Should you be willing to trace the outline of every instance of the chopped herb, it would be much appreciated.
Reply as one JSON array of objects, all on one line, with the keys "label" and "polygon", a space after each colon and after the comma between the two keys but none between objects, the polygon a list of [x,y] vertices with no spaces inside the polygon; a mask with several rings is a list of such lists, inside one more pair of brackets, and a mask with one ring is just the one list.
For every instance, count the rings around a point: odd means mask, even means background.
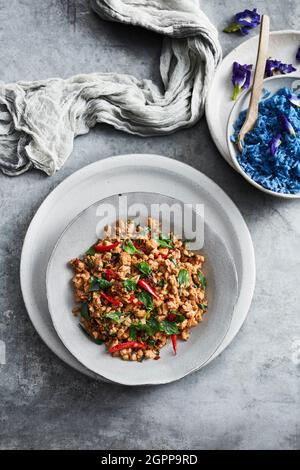
[{"label": "chopped herb", "polygon": [[152,295],[145,291],[141,291],[137,296],[139,301],[143,303],[146,308],[146,310],[152,310],[154,305]]},{"label": "chopped herb", "polygon": [[138,277],[134,279],[132,279],[128,278],[124,280],[123,285],[124,283],[124,288],[128,291],[135,291],[137,285]]},{"label": "chopped herb", "polygon": [[129,330],[129,334],[131,339],[135,340],[137,336],[138,331],[139,332],[143,333],[143,335],[144,339],[149,343],[148,337],[144,336],[145,334],[151,337],[152,336],[159,331],[160,331],[160,324],[157,320],[157,319],[152,316],[147,320],[145,324],[140,322],[133,324],[131,324]]},{"label": "chopped herb", "polygon": [[202,303],[201,303],[197,305],[199,306],[199,308],[205,311],[207,309],[207,305]]},{"label": "chopped herb", "polygon": [[157,342],[158,341],[153,338],[148,338],[147,341],[148,345],[153,347],[154,346],[156,345]]},{"label": "chopped herb", "polygon": [[95,291],[104,290],[108,289],[112,284],[111,282],[106,280],[106,279],[94,277],[91,277],[89,291],[91,292]]},{"label": "chopped herb", "polygon": [[144,261],[143,261],[137,265],[138,270],[145,276],[149,276],[150,275],[152,270],[148,263]]},{"label": "chopped herb", "polygon": [[135,340],[137,339],[137,329],[136,325],[132,324],[131,324],[129,328],[129,335],[130,339]]},{"label": "chopped herb", "polygon": [[162,278],[157,284],[159,287],[163,288],[165,284],[165,282]]},{"label": "chopped herb", "polygon": [[157,319],[153,317],[150,317],[148,321],[147,319],[146,325],[147,331],[149,335],[149,336],[153,336],[154,334],[160,330],[160,325]]},{"label": "chopped herb", "polygon": [[88,304],[87,302],[83,302],[81,308],[81,313],[80,311],[81,316],[87,320],[90,320],[89,312],[88,308]]},{"label": "chopped herb", "polygon": [[95,248],[95,244],[91,246],[85,253],[87,255],[89,255],[94,256],[96,252]]},{"label": "chopped herb", "polygon": [[160,248],[168,248],[172,249],[173,247],[173,243],[171,239],[165,235],[161,233],[159,235],[155,234],[153,234],[153,238],[157,243]]},{"label": "chopped herb", "polygon": [[178,267],[177,263],[174,257],[171,257],[170,260],[176,268]]},{"label": "chopped herb", "polygon": [[174,321],[176,323],[181,323],[186,319],[184,315],[178,314],[177,313]]},{"label": "chopped herb", "polygon": [[165,320],[160,323],[160,330],[164,332],[168,335],[177,334],[179,334],[179,330],[176,324],[176,323],[169,321]]},{"label": "chopped herb", "polygon": [[79,323],[78,325],[83,332],[84,332],[87,337],[88,335],[88,338],[94,342],[99,345],[103,344],[103,340],[99,339],[96,339],[88,333],[86,329],[84,328],[82,324]]},{"label": "chopped herb", "polygon": [[105,318],[107,318],[114,321],[119,324],[121,323],[121,321],[120,317],[121,317],[123,313],[121,312],[110,312],[105,315]]},{"label": "chopped herb", "polygon": [[179,287],[184,286],[182,287],[187,287],[189,282],[189,279],[187,270],[183,269],[179,271],[178,278],[178,283]]},{"label": "chopped herb", "polygon": [[197,274],[197,276],[201,286],[202,286],[203,289],[205,289],[206,285],[206,280],[205,276],[200,272],[202,271],[198,271]]},{"label": "chopped herb", "polygon": [[126,240],[123,245],[123,250],[128,253],[132,255],[137,254],[142,254],[142,252],[136,248],[131,240]]}]

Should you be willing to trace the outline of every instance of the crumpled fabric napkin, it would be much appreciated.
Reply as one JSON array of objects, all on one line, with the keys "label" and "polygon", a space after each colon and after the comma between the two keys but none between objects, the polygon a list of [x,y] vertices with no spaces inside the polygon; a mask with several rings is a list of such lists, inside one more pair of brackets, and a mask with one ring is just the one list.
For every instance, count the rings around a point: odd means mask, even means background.
[{"label": "crumpled fabric napkin", "polygon": [[91,5],[94,10],[102,19],[140,26],[164,35],[160,64],[160,72],[164,87],[163,91],[150,80],[139,80],[130,75],[111,73],[82,74],[66,79],[56,78],[45,80],[0,85],[0,168],[4,174],[19,175],[33,167],[52,175],[62,166],[72,151],[74,137],[86,133],[98,123],[107,123],[122,131],[145,136],[168,134],[182,128],[191,126],[202,116],[207,90],[215,69],[221,58],[221,52],[216,29],[201,10],[197,0],[92,0]]}]

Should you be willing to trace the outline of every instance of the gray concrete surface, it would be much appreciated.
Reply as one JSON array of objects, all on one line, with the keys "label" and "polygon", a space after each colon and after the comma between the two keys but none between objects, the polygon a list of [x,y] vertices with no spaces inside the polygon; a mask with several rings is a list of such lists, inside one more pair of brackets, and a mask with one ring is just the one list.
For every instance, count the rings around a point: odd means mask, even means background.
[{"label": "gray concrete surface", "polygon": [[[299,381],[300,343],[299,309],[300,261],[300,205],[298,201],[286,202],[268,197],[253,189],[228,166],[218,153],[209,135],[205,118],[197,126],[172,136],[144,139],[120,133],[107,126],[101,126],[76,140],[73,154],[63,169],[51,179],[35,171],[14,179],[0,175],[0,345],[6,344],[6,365],[0,365],[0,448],[127,449],[141,448],[186,449],[299,449],[300,433]],[[64,178],[88,163],[117,154],[133,152],[160,153],[185,162],[200,170],[217,182],[237,204],[246,219],[253,238],[257,261],[257,285],[254,300],[247,320],[236,339],[221,356],[202,371],[173,384],[154,388],[131,389],[98,383],[72,370],[58,359],[45,345],[32,327],[23,304],[19,283],[19,262],[23,238],[32,217],[42,201]],[[0,0],[0,49],[1,79],[5,81],[26,80],[101,70],[133,73],[137,76],[158,79],[158,63],[161,38],[146,31],[100,21],[90,10],[86,0]],[[221,31],[230,14],[247,6],[255,7],[272,15],[272,29],[299,28],[300,4],[297,0],[250,1],[202,0],[203,8]],[[220,37],[225,53],[245,39],[221,33]]]}]

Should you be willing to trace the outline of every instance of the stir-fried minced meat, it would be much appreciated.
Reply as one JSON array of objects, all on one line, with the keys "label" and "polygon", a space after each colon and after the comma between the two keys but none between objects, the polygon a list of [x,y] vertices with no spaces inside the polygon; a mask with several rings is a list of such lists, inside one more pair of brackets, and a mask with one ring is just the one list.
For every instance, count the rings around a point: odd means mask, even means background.
[{"label": "stir-fried minced meat", "polygon": [[[74,313],[80,313],[80,325],[93,340],[101,345],[103,341],[113,356],[127,360],[140,361],[146,358],[158,359],[160,350],[171,336],[174,351],[176,354],[176,339],[189,340],[189,328],[196,326],[201,320],[207,308],[207,302],[205,296],[206,280],[202,271],[204,257],[188,250],[184,243],[171,234],[167,237],[152,228],[156,225],[150,220],[151,232],[148,227],[137,227],[136,232],[126,224],[126,237],[121,239],[121,232],[117,230],[111,239],[111,227],[107,227],[105,237],[92,246],[81,259],[77,258],[70,261],[75,273],[73,278],[75,302],[81,303],[80,308],[75,308]],[[119,227],[122,222],[117,222]]]}]

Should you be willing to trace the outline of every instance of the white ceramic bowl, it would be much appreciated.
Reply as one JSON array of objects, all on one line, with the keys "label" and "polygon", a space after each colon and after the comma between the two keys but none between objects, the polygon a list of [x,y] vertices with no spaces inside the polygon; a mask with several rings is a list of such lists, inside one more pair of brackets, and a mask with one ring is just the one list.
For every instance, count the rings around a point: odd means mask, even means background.
[{"label": "white ceramic bowl", "polygon": [[[235,168],[251,185],[264,192],[273,196],[288,199],[296,199],[300,198],[300,192],[295,194],[288,194],[272,191],[260,185],[250,178],[240,165],[237,158],[239,151],[236,144],[231,141],[231,137],[234,132],[234,124],[237,120],[241,112],[247,109],[249,105],[251,88],[243,93],[236,102],[229,116],[227,128],[227,139],[228,147],[232,162]],[[287,87],[292,89],[299,94],[300,90],[300,77],[284,75],[270,77],[264,81],[264,89],[268,94],[265,99],[270,97],[269,93],[272,95],[276,93],[280,88]]]},{"label": "white ceramic bowl", "polygon": [[[71,282],[73,273],[68,264],[69,260],[85,252],[96,240],[96,223],[100,232],[106,222],[97,220],[97,208],[105,203],[113,204],[117,208],[119,195],[114,195],[94,204],[82,212],[70,223],[61,236],[54,249],[48,265],[46,282],[49,309],[53,323],[59,337],[68,350],[87,368],[98,375],[114,382],[129,385],[161,384],[179,379],[203,366],[210,359],[222,342],[231,324],[232,316],[238,293],[237,275],[234,263],[225,244],[217,234],[205,223],[204,230],[204,246],[202,251],[207,258],[204,271],[208,281],[207,293],[209,305],[208,311],[202,323],[191,330],[191,338],[186,342],[179,342],[177,357],[172,352],[171,344],[162,349],[160,361],[147,360],[140,363],[123,361],[108,354],[104,345],[100,346],[92,342],[78,327],[78,319],[71,313],[74,306],[73,293]],[[165,203],[171,205],[175,202],[182,203],[169,197],[154,193],[127,193],[128,204],[142,203],[148,207],[154,203]]]}]

